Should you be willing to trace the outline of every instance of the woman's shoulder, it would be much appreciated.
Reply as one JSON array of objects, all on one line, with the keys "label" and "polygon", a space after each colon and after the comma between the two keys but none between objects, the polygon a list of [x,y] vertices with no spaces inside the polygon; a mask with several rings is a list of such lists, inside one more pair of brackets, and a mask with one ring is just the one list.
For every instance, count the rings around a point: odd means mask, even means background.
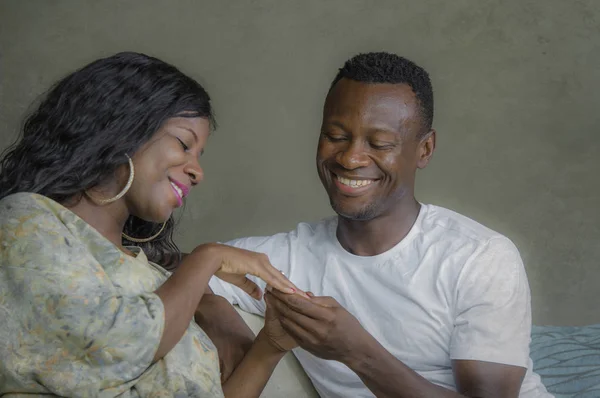
[{"label": "woman's shoulder", "polygon": [[39,194],[27,192],[20,192],[18,193],[12,194],[5,197],[0,200],[0,216],[8,216],[24,212],[48,212],[52,202],[52,199],[51,199]]},{"label": "woman's shoulder", "polygon": [[[41,272],[64,275],[73,280],[80,280],[102,270],[95,256],[106,257],[110,244],[97,238],[98,232],[92,229],[69,210],[51,199],[41,195],[29,193],[19,193],[3,198],[0,202],[0,265],[7,265],[25,267]],[[117,258],[119,252],[113,249],[116,255],[111,254],[110,260]],[[84,281],[78,283],[85,285]]]},{"label": "woman's shoulder", "polygon": [[4,240],[12,238],[25,238],[30,234],[38,232],[47,233],[53,231],[58,232],[62,224],[59,219],[60,205],[47,197],[38,194],[30,193],[17,193],[5,197],[0,200],[0,237]]}]

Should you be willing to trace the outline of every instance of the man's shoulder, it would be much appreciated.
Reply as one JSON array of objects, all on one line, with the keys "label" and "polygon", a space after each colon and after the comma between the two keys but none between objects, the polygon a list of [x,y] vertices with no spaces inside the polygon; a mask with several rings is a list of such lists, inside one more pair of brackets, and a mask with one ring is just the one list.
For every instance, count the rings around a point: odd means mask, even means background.
[{"label": "man's shoulder", "polygon": [[515,257],[520,257],[519,249],[510,238],[466,216],[444,207],[433,205],[427,205],[427,210],[421,224],[421,229],[429,244],[446,247],[446,253],[453,252],[457,255],[469,256],[484,252],[493,253],[505,253]]},{"label": "man's shoulder", "polygon": [[520,275],[524,270],[519,250],[513,242],[506,236],[468,217],[451,210],[436,205],[427,205],[427,212],[423,222],[424,238],[425,244],[437,247],[436,252],[445,260],[444,264],[452,266],[457,275],[464,275],[459,279],[468,284],[477,284],[497,277],[496,281],[514,281],[514,277]]},{"label": "man's shoulder", "polygon": [[486,244],[491,241],[500,240],[508,240],[508,238],[502,234],[466,216],[449,209],[436,205],[428,204],[426,214],[422,222],[422,228],[424,233],[439,234],[440,238],[469,241],[480,244]]}]

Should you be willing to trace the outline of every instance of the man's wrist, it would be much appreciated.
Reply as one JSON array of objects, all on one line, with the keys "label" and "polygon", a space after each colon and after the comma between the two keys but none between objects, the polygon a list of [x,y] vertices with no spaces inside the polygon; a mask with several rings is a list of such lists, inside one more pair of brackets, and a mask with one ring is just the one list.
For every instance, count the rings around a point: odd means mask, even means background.
[{"label": "man's wrist", "polygon": [[353,344],[353,348],[345,357],[340,358],[340,362],[344,363],[345,365],[356,373],[358,373],[372,358],[376,358],[381,347],[381,346],[374,337],[365,331],[365,335],[358,340],[357,344]]}]

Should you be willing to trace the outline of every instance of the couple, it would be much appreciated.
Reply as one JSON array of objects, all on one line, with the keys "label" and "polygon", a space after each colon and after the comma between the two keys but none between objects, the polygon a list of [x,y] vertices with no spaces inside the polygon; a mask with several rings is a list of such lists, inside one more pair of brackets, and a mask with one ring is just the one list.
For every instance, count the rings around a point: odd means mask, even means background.
[{"label": "couple", "polygon": [[[208,94],[198,83],[162,61],[141,54],[123,53],[96,61],[70,75],[54,86],[23,126],[23,137],[1,159],[0,181],[0,395],[258,397],[280,358],[291,348],[323,397],[518,397],[550,397],[532,369],[528,354],[531,322],[529,287],[518,251],[508,239],[464,217],[442,208],[417,202],[413,193],[416,170],[426,166],[435,148],[432,87],[426,71],[406,59],[387,53],[361,54],[347,61],[334,80],[326,99],[317,155],[317,169],[337,216],[315,224],[300,224],[292,233],[242,239],[226,244],[203,244],[181,259],[172,239],[172,213],[203,176],[198,160],[214,122]],[[256,338],[248,338],[248,330],[231,306],[218,296],[265,317],[265,326]],[[255,283],[272,286],[261,301],[261,290]],[[220,378],[218,347],[225,377]]]}]

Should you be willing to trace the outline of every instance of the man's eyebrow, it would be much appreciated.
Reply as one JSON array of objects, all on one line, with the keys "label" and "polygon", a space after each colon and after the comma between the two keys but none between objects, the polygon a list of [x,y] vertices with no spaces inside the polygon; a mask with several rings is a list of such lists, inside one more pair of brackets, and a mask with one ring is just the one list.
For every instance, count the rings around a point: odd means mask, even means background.
[{"label": "man's eyebrow", "polygon": [[331,121],[324,123],[324,125],[329,126],[337,127],[346,132],[347,130],[343,123],[336,120],[332,120],[334,121]]}]

